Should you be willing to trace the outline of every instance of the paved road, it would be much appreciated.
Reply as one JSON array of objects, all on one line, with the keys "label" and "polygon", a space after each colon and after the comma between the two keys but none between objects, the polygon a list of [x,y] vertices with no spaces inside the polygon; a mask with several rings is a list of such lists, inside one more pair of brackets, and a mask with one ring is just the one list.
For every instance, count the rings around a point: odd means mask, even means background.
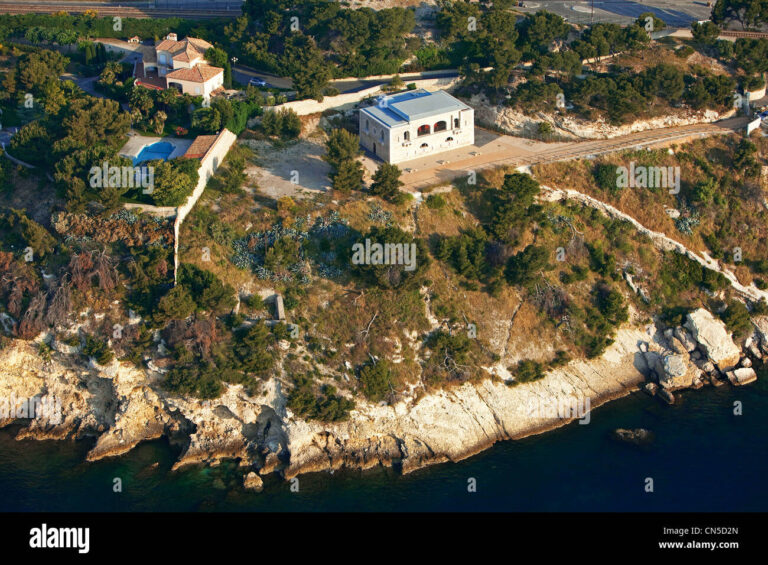
[{"label": "paved road", "polygon": [[[291,77],[281,77],[242,65],[238,64],[233,65],[233,78],[242,84],[247,85],[252,76],[260,78],[266,82],[268,86],[284,89],[294,89]],[[352,77],[332,80],[328,84],[338,89],[340,93],[351,93],[375,86],[389,83],[391,79],[376,79],[356,78]],[[425,76],[422,78],[452,78],[458,76],[458,71],[454,70],[446,70],[446,71]],[[415,79],[412,78],[408,79],[403,79],[406,83]]]},{"label": "paved road", "polygon": [[181,7],[158,4],[156,8],[153,2],[130,2],[126,5],[119,3],[84,3],[72,1],[68,2],[16,2],[2,1],[0,5],[0,14],[53,13],[64,11],[74,15],[90,10],[95,10],[100,16],[116,16],[138,18],[164,18],[173,17],[188,19],[233,18],[241,16],[242,11],[239,5],[211,4],[200,8],[198,3],[192,8],[187,6]]},{"label": "paved road", "polygon": [[[391,79],[344,78],[331,81],[330,84],[336,88],[342,93],[348,93],[355,92],[378,85],[389,84]],[[433,72],[427,75],[420,75],[420,78],[427,78],[431,79],[444,78],[453,78],[459,76],[458,70],[446,70],[443,72]],[[404,83],[412,82],[415,78],[403,78]]]},{"label": "paved road", "polygon": [[283,89],[293,89],[292,79],[288,77],[282,77],[261,71],[242,65],[236,64],[232,66],[232,75],[234,80],[246,86],[252,77],[260,78],[266,82],[268,86]]},{"label": "paved road", "polygon": [[402,179],[406,190],[415,191],[468,175],[470,171],[475,171],[502,166],[524,166],[583,158],[621,151],[633,148],[642,148],[660,145],[675,141],[682,141],[689,138],[731,133],[744,129],[748,118],[738,117],[711,123],[650,130],[609,139],[553,143],[549,144],[507,136],[495,136],[477,129],[479,141],[472,147],[458,149],[441,155],[402,163],[399,167],[405,171]]},{"label": "paved road", "polygon": [[[583,1],[561,0],[525,0],[526,7],[515,8],[525,13],[534,13],[540,10],[546,10],[557,14],[573,24],[588,24],[594,22],[616,23],[625,25],[634,22],[641,13],[652,12],[666,22],[667,26],[676,27],[689,27],[692,22],[709,19],[712,7],[707,6],[707,1],[699,0],[605,0]],[[591,13],[594,6],[594,19]]]}]

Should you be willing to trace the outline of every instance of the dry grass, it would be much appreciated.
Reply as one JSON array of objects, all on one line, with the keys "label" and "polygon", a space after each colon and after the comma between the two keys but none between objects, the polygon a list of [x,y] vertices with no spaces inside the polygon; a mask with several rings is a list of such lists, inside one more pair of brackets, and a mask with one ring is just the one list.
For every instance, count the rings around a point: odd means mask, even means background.
[{"label": "dry grass", "polygon": [[[688,143],[675,149],[675,155],[670,155],[662,150],[651,152],[631,152],[604,158],[597,162],[577,161],[536,166],[533,170],[536,177],[545,185],[574,189],[606,202],[636,219],[647,228],[663,233],[698,252],[711,252],[703,237],[708,234],[715,234],[717,242],[728,254],[724,259],[731,260],[730,251],[739,246],[745,259],[753,260],[766,258],[766,244],[768,240],[768,212],[765,205],[766,192],[758,180],[745,178],[742,171],[733,170],[733,148],[738,141],[730,137],[720,136]],[[628,166],[631,161],[641,164],[681,167],[681,195],[674,196],[666,190],[624,189],[617,193],[606,192],[597,186],[591,172],[597,163]],[[691,201],[691,192],[696,183],[708,177],[701,165],[703,161],[718,179],[731,179],[733,185],[729,190],[721,189],[722,203],[712,202],[705,205]],[[695,210],[701,222],[690,237],[680,232],[665,209]],[[736,274],[743,283],[750,283],[754,276],[746,265],[733,265]],[[758,147],[758,157],[761,162],[768,147],[768,140],[755,136],[752,140]]]}]

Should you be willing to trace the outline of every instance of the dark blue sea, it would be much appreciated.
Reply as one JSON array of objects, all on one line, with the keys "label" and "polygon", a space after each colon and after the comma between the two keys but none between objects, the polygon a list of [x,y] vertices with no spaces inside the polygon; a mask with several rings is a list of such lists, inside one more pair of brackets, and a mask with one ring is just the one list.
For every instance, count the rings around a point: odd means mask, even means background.
[{"label": "dark blue sea", "polygon": [[[768,511],[768,383],[763,381],[741,388],[709,388],[680,394],[678,406],[666,406],[640,392],[593,410],[590,425],[571,424],[558,430],[517,441],[503,442],[465,461],[434,466],[403,476],[389,469],[310,474],[299,477],[299,492],[291,492],[290,483],[268,476],[263,493],[250,493],[241,487],[242,471],[227,463],[215,468],[194,467],[175,472],[170,469],[178,452],[164,441],[147,442],[124,456],[90,464],[83,460],[92,442],[14,441],[13,430],[0,431],[0,511],[693,511]],[[610,432],[616,428],[644,427],[655,433],[655,442],[644,448],[612,441]],[[122,479],[122,493],[113,492],[114,478]],[[734,402],[740,401],[744,415],[734,415]],[[477,485],[476,493],[467,492],[471,478]],[[653,479],[653,493],[646,492],[647,478]]]}]

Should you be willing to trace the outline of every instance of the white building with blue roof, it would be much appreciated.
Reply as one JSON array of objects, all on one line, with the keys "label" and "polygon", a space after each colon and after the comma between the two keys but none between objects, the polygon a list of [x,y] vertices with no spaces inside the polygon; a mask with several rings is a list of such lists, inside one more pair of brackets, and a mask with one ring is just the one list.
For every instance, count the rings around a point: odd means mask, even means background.
[{"label": "white building with blue roof", "polygon": [[381,97],[375,105],[361,109],[359,113],[359,133],[361,146],[380,159],[389,163],[397,163],[474,144],[474,112],[472,108],[444,91],[430,92],[420,89]]}]

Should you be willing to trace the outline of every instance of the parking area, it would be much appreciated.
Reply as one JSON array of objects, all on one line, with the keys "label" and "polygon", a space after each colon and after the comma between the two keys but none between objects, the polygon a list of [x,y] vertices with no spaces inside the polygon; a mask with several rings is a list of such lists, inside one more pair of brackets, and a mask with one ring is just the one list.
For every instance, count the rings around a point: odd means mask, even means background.
[{"label": "parking area", "polygon": [[[417,190],[421,187],[450,181],[463,175],[468,175],[473,171],[477,171],[499,161],[513,159],[517,157],[524,158],[546,150],[551,150],[568,143],[546,143],[529,139],[502,135],[475,127],[475,141],[473,145],[431,155],[408,161],[398,163],[398,167],[403,171],[401,178],[404,184],[404,189],[410,191]],[[373,174],[382,162],[369,155],[365,155],[362,161],[369,174]]]}]

